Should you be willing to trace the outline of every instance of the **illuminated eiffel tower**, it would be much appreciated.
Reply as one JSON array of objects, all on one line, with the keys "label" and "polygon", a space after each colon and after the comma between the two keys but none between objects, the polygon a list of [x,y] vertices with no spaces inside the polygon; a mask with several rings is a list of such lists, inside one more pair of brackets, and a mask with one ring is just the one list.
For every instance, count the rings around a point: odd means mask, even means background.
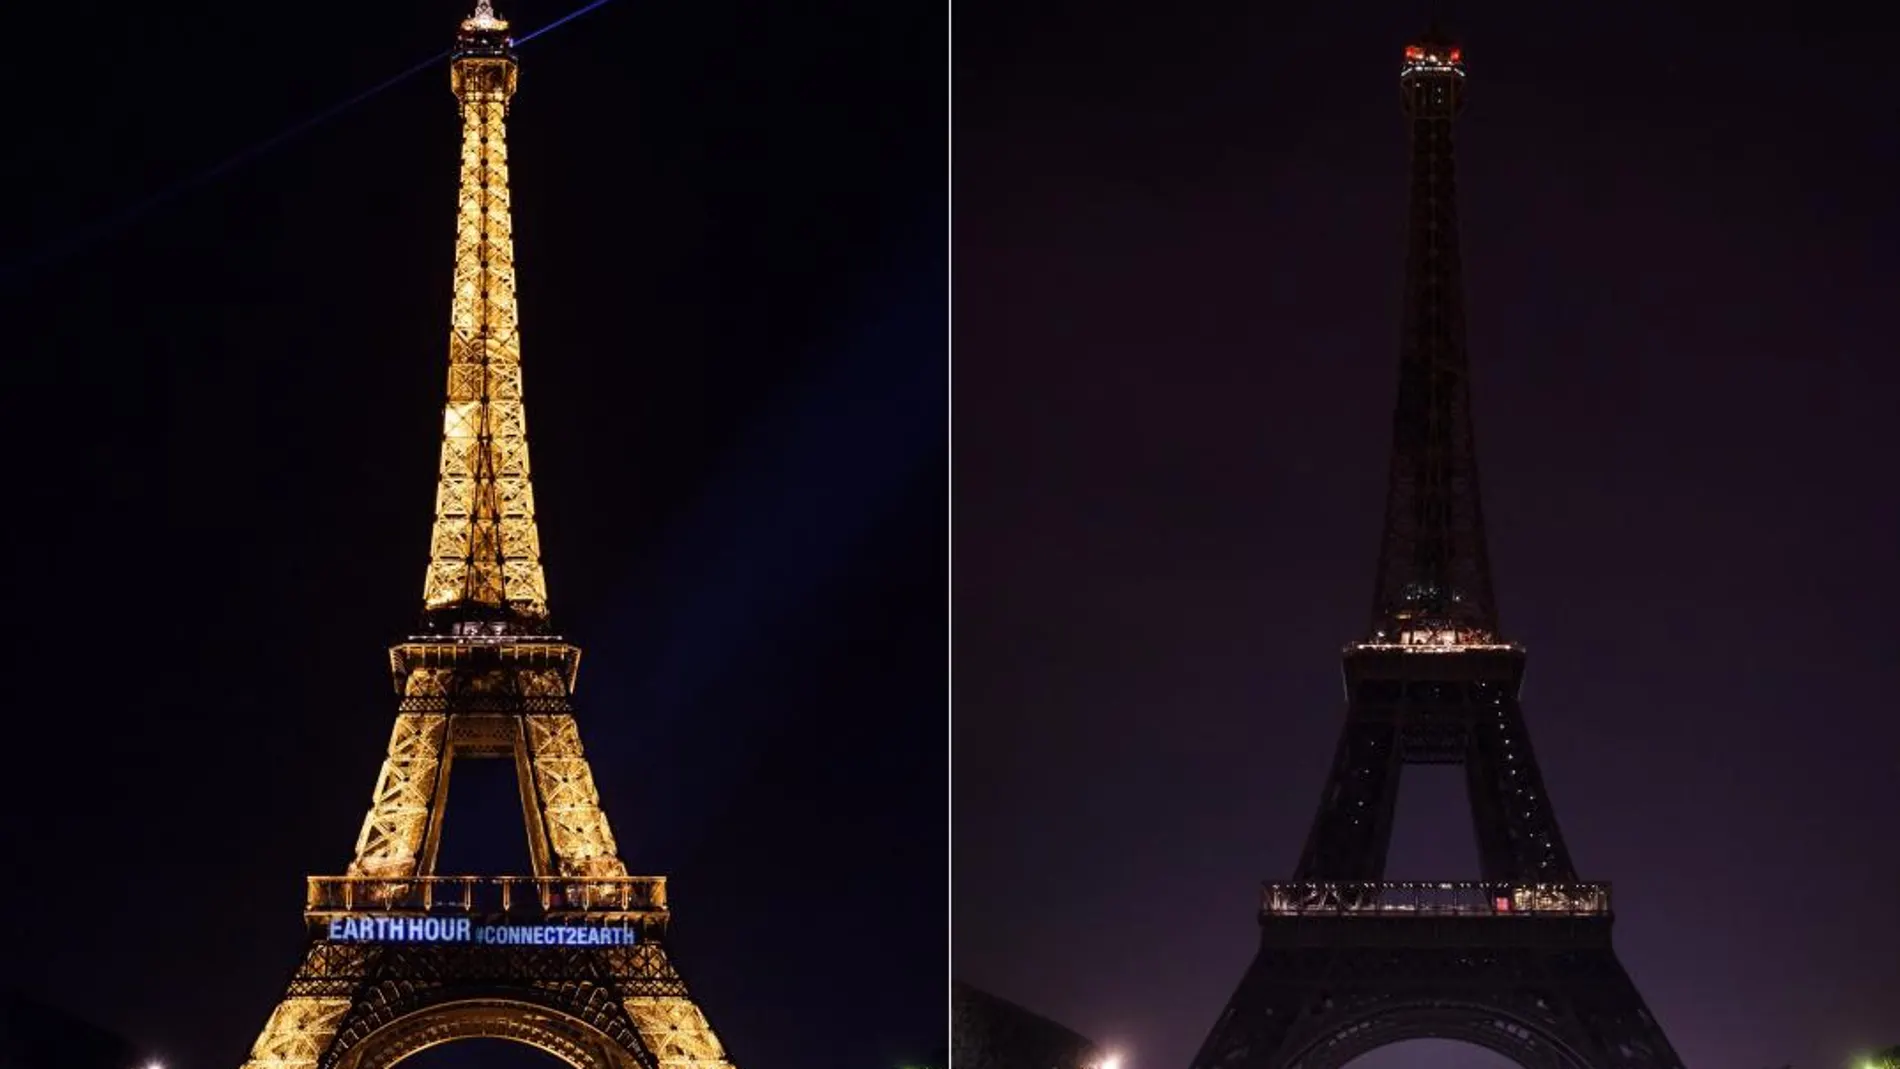
[{"label": "illuminated eiffel tower", "polygon": [[[448,383],[436,508],[420,633],[390,650],[391,672],[400,700],[385,762],[347,874],[309,878],[305,912],[310,937],[302,962],[257,1040],[244,1069],[383,1069],[426,1047],[463,1038],[500,1037],[538,1048],[582,1069],[731,1069],[721,1046],[669,960],[663,942],[668,914],[664,878],[628,876],[599,803],[570,702],[581,651],[550,632],[532,499],[522,395],[504,124],[518,72],[506,24],[483,0],[460,27],[450,69],[463,127]],[[509,877],[440,876],[435,869],[450,772],[455,759],[508,758],[515,766],[530,845],[532,875]]]}]

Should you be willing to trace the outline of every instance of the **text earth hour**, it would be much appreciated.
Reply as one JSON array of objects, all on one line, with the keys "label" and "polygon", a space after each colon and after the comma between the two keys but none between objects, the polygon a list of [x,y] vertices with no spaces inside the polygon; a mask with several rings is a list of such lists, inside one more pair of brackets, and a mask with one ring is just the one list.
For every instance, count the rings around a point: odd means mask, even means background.
[{"label": "text earth hour", "polygon": [[470,918],[373,917],[331,919],[328,924],[328,939],[339,942],[396,942],[471,943],[487,945],[628,946],[638,943],[638,932],[629,929],[612,927],[555,925],[474,925]]}]

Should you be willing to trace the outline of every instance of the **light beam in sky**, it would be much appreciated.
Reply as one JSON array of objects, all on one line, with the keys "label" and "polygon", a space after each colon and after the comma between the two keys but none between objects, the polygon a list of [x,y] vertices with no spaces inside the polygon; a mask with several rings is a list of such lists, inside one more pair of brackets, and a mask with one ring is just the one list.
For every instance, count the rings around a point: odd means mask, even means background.
[{"label": "light beam in sky", "polygon": [[[251,145],[196,174],[177,181],[124,208],[78,228],[0,269],[0,284],[11,284],[31,273],[73,255],[139,221],[145,215],[190,192],[208,184],[449,58],[449,50],[443,50],[313,115]],[[603,6],[612,0],[593,0],[585,5],[542,26],[514,41],[517,47]]]}]

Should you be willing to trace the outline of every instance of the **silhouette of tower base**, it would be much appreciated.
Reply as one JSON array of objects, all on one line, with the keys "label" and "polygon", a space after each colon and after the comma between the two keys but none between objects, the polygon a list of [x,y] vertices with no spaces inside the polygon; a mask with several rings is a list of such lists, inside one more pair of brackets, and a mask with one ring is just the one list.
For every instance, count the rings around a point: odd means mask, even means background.
[{"label": "silhouette of tower base", "polygon": [[[1334,894],[1362,894],[1362,914],[1327,904],[1301,916],[1282,896],[1296,885],[1270,885],[1260,951],[1196,1060],[1194,1069],[1336,1069],[1380,1046],[1421,1038],[1461,1040],[1494,1051],[1529,1069],[1679,1069],[1680,1063],[1610,947],[1608,916],[1500,915],[1497,901],[1481,902],[1499,888],[1465,884],[1331,885]],[[1379,899],[1393,912],[1410,908],[1414,916],[1374,915],[1369,907]],[[1457,898],[1488,915],[1449,915]],[[1415,914],[1435,906],[1448,915]]]},{"label": "silhouette of tower base", "polygon": [[[1294,881],[1264,887],[1260,951],[1193,1064],[1194,1069],[1334,1069],[1379,1046],[1419,1038],[1457,1039],[1491,1049],[1530,1069],[1681,1069],[1680,1061],[1611,948],[1611,893],[1607,884],[1578,882],[1543,787],[1517,698],[1525,657],[1514,645],[1487,643],[1450,646],[1354,645],[1344,656],[1349,705],[1337,758]],[[1401,773],[1408,764],[1463,764],[1485,878],[1470,882],[1388,882],[1383,875]]]}]

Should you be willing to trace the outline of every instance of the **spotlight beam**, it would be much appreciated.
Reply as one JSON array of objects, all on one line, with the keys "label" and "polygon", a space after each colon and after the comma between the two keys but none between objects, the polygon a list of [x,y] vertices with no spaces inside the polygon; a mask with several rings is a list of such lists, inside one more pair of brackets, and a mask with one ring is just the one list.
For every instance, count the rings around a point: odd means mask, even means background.
[{"label": "spotlight beam", "polygon": [[518,47],[573,20],[583,16],[611,1],[612,0],[591,0],[593,1],[517,39],[515,43]]},{"label": "spotlight beam", "polygon": [[[449,58],[446,49],[420,61],[350,97],[249,146],[198,173],[175,182],[127,206],[81,227],[0,269],[0,285],[11,285],[32,273],[74,255],[139,221],[145,215],[234,171]],[[515,40],[516,48],[608,4],[612,0],[594,0],[542,26]]]}]

